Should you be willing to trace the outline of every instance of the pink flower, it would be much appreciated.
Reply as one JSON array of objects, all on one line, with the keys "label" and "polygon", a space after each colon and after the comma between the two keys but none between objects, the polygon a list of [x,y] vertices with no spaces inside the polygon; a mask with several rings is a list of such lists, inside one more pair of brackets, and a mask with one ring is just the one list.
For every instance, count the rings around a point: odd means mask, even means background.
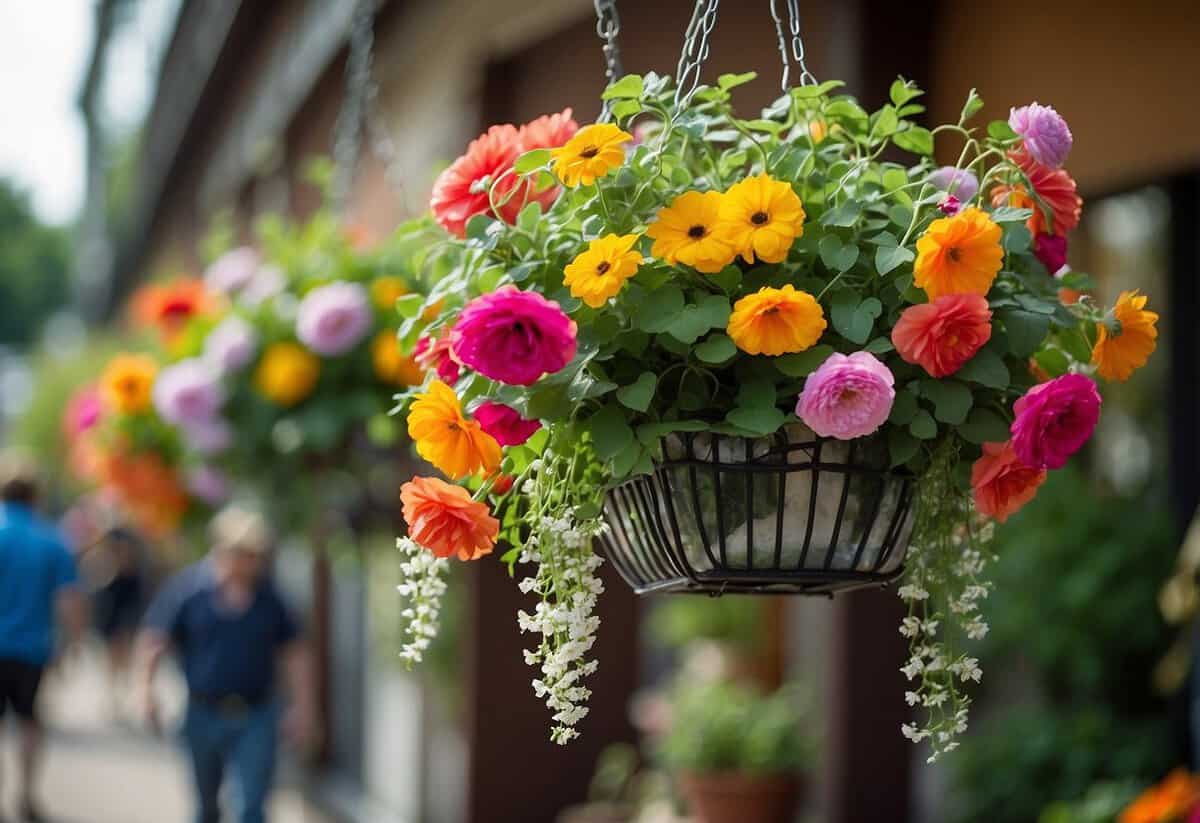
[{"label": "pink flower", "polygon": [[189,470],[185,477],[185,485],[191,495],[212,506],[220,506],[229,500],[229,483],[227,478],[221,470],[209,464],[201,464]]},{"label": "pink flower", "polygon": [[299,340],[315,353],[327,356],[334,356],[346,353],[361,341],[370,330],[372,319],[371,305],[367,292],[360,284],[343,281],[336,281],[309,291],[299,303],[296,325],[296,333]]},{"label": "pink flower", "polygon": [[513,385],[533,385],[542,375],[559,371],[573,359],[577,349],[577,326],[557,304],[534,292],[521,291],[511,284],[472,300],[463,310],[451,333],[453,352],[462,364],[497,382]]},{"label": "pink flower", "polygon": [[930,185],[955,197],[961,202],[969,201],[979,192],[979,185],[977,177],[969,170],[957,168],[953,166],[944,166],[929,174],[927,181]]},{"label": "pink flower", "polygon": [[938,205],[939,211],[945,215],[952,216],[956,214],[960,211],[962,204],[960,200],[955,196],[951,194],[945,197]]},{"label": "pink flower", "polygon": [[210,332],[204,343],[204,359],[215,369],[221,373],[233,372],[247,365],[254,355],[257,348],[257,335],[252,326],[239,316],[231,314]]},{"label": "pink flower", "polygon": [[474,412],[474,416],[485,432],[489,434],[503,446],[512,446],[524,444],[541,426],[540,421],[524,419],[515,409],[503,404],[489,401],[480,405]]},{"label": "pink flower", "polygon": [[1073,139],[1072,134],[1065,120],[1052,107],[1043,106],[1035,102],[1023,107],[1010,110],[1009,125],[1023,140],[1025,147],[1037,162],[1051,169],[1056,169],[1062,166],[1072,146]]},{"label": "pink flower", "polygon": [[450,340],[449,329],[436,338],[429,335],[422,336],[414,347],[413,356],[419,367],[426,371],[434,368],[439,379],[448,384],[452,385],[458,380],[461,372],[461,364],[455,359]]},{"label": "pink flower", "polygon": [[1066,265],[1067,257],[1068,242],[1065,236],[1044,233],[1040,233],[1035,237],[1034,253],[1037,258],[1046,268],[1049,274],[1056,275]]},{"label": "pink flower", "polygon": [[1099,419],[1101,399],[1094,382],[1085,375],[1070,373],[1033,387],[1014,404],[1015,419],[1011,428],[1014,451],[1023,464],[1034,469],[1059,469],[1089,439]]},{"label": "pink flower", "polygon": [[269,264],[259,268],[238,296],[238,302],[248,307],[257,307],[267,300],[283,292],[286,286],[286,274],[277,266]]},{"label": "pink flower", "polygon": [[796,407],[796,414],[819,436],[847,440],[873,433],[887,420],[894,400],[894,377],[888,368],[869,352],[857,352],[850,355],[834,353],[808,377]]},{"label": "pink flower", "polygon": [[161,370],[156,379],[152,391],[154,404],[160,416],[168,422],[177,425],[184,425],[209,421],[219,410],[224,401],[224,393],[215,370],[206,362],[197,358],[180,361]]},{"label": "pink flower", "polygon": [[468,145],[467,151],[442,172],[434,182],[430,205],[435,220],[449,232],[459,237],[464,237],[467,223],[473,216],[492,212],[488,188],[502,177],[511,178],[511,174],[507,174],[521,151],[520,131],[510,123],[491,127]]},{"label": "pink flower", "polygon": [[215,417],[207,420],[186,423],[181,427],[187,449],[199,455],[208,456],[218,454],[227,450],[233,444],[233,431],[229,424],[222,419]]},{"label": "pink flower", "polygon": [[259,253],[251,247],[239,247],[223,254],[206,269],[204,276],[205,285],[209,291],[229,295],[239,291],[249,284],[259,269],[261,261]]},{"label": "pink flower", "polygon": [[81,388],[74,393],[69,400],[63,418],[63,426],[68,438],[73,439],[92,428],[99,423],[103,412],[103,404],[100,393],[95,385],[89,385]]}]

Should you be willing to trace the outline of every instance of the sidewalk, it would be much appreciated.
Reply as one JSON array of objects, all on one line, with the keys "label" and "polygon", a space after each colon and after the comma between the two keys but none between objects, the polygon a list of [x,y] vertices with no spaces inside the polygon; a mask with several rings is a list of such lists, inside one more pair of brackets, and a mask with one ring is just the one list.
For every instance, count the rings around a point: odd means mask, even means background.
[{"label": "sidewalk", "polygon": [[[159,739],[134,728],[124,728],[115,723],[99,649],[89,648],[82,658],[71,661],[61,670],[48,674],[40,706],[49,731],[38,797],[51,823],[189,823],[192,817],[187,765],[172,738]],[[269,818],[272,823],[334,823],[307,807],[293,787],[297,779],[285,770],[272,799]],[[0,751],[0,820],[15,812],[15,742],[11,727],[6,729]],[[176,674],[167,673],[159,687],[166,707],[177,716],[184,694]]]}]

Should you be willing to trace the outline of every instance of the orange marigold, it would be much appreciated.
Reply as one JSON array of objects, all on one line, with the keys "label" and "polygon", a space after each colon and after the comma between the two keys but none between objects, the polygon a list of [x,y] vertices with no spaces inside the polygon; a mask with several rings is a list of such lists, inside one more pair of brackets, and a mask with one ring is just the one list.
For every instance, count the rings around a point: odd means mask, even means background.
[{"label": "orange marigold", "polygon": [[482,471],[486,474],[498,471],[501,458],[501,450],[497,441],[483,430],[479,422],[465,418],[458,398],[450,387],[439,380],[434,380],[426,392],[417,394],[408,416],[408,431],[416,446],[418,454],[452,479],[456,480]]},{"label": "orange marigold", "polygon": [[132,318],[137,325],[154,329],[168,342],[172,342],[194,317],[211,313],[217,308],[217,300],[206,288],[202,280],[195,278],[182,278],[166,283],[151,283],[140,288],[131,299],[130,309]]},{"label": "orange marigold", "polygon": [[958,214],[933,221],[917,243],[918,256],[914,266],[914,284],[925,290],[931,300],[947,294],[977,294],[985,297],[1002,265],[1001,230],[988,214],[977,208],[972,207],[961,210]]},{"label": "orange marigold", "polygon": [[417,477],[402,486],[400,495],[403,506],[403,516],[409,528],[409,537],[442,559],[456,555],[462,560],[474,560],[492,552],[499,530],[499,521],[491,516],[486,504],[473,500],[465,489],[436,478]]},{"label": "orange marigold", "polygon": [[1097,367],[1097,373],[1106,380],[1124,382],[1139,368],[1145,364],[1156,347],[1158,314],[1144,309],[1148,298],[1135,290],[1121,292],[1110,317],[1098,325],[1098,337],[1092,353],[1092,361]]}]

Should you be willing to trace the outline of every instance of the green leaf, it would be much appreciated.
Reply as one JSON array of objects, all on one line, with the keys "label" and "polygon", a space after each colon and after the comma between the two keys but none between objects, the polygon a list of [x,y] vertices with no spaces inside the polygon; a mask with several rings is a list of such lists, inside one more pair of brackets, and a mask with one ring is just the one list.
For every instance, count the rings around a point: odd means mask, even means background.
[{"label": "green leaf", "polygon": [[902,264],[913,261],[915,256],[911,250],[902,246],[881,246],[876,250],[875,259],[875,265],[879,275],[886,275]]},{"label": "green leaf", "polygon": [[844,337],[854,343],[863,344],[869,339],[875,320],[882,314],[883,308],[881,303],[877,298],[869,297],[859,302],[857,294],[850,291],[837,292],[832,302],[831,317],[834,328]]},{"label": "green leaf", "polygon": [[1070,361],[1066,354],[1058,349],[1047,349],[1037,353],[1034,358],[1038,365],[1052,378],[1064,375],[1070,369]]},{"label": "green leaf", "polygon": [[940,421],[956,425],[964,422],[974,402],[972,393],[969,387],[963,383],[953,380],[923,380],[921,383],[922,395],[935,404],[935,417]]},{"label": "green leaf", "polygon": [[528,151],[523,154],[514,162],[513,169],[517,174],[527,174],[532,172],[549,164],[551,157],[551,153],[550,149],[540,148]]},{"label": "green leaf", "polygon": [[640,98],[644,92],[643,78],[639,75],[631,74],[625,76],[608,86],[601,96],[603,100],[631,98]]},{"label": "green leaf", "polygon": [[914,418],[918,410],[917,396],[910,390],[897,391],[888,420],[898,426],[908,425]]},{"label": "green leaf", "polygon": [[723,363],[733,357],[737,352],[736,346],[726,334],[714,334],[695,347],[694,351],[698,359],[706,363],[715,364]]},{"label": "green leaf", "polygon": [[586,426],[591,433],[596,453],[601,460],[610,460],[633,443],[635,434],[628,424],[624,414],[617,408],[610,405],[601,409],[588,419]]},{"label": "green leaf", "polygon": [[650,333],[664,333],[683,311],[685,303],[684,295],[678,287],[671,285],[666,285],[648,293],[643,301],[638,304],[637,317],[637,328]]},{"label": "green leaf", "polygon": [[878,111],[875,117],[875,121],[872,126],[871,135],[875,140],[881,140],[893,134],[899,126],[899,118],[895,109],[890,106],[886,106]]},{"label": "green leaf", "polygon": [[812,99],[826,95],[834,89],[845,85],[844,81],[834,80],[830,80],[817,85],[804,85],[792,88],[790,92],[793,98],[797,100],[801,100]]},{"label": "green leaf", "polygon": [[1017,208],[1009,206],[1001,206],[993,211],[990,215],[992,220],[997,223],[1014,222],[1025,222],[1033,213],[1032,209],[1021,208]]},{"label": "green leaf", "polygon": [[832,346],[825,344],[821,344],[801,352],[775,357],[773,361],[778,370],[789,377],[804,377],[810,374],[822,365],[834,351]]},{"label": "green leaf", "polygon": [[930,413],[924,409],[920,409],[912,420],[909,425],[909,432],[912,436],[922,440],[928,440],[936,437],[937,431],[937,425]]},{"label": "green leaf", "polygon": [[762,379],[755,379],[744,382],[740,386],[736,398],[736,405],[744,407],[775,406],[777,396],[774,384],[768,380]]},{"label": "green leaf", "polygon": [[611,471],[614,480],[623,478],[630,474],[644,453],[643,447],[634,440],[631,444],[619,452],[611,459]]},{"label": "green leaf", "polygon": [[619,402],[629,408],[639,412],[646,412],[653,397],[657,383],[657,377],[655,373],[647,371],[642,373],[634,383],[617,389],[616,396]]},{"label": "green leaf", "polygon": [[726,73],[719,76],[717,82],[718,87],[723,90],[727,91],[750,82],[757,78],[757,72],[752,71],[739,74]]},{"label": "green leaf", "polygon": [[933,155],[934,145],[933,134],[927,129],[917,126],[912,127],[893,136],[892,141],[901,149],[923,156],[929,156]]},{"label": "green leaf", "polygon": [[692,420],[683,420],[652,423],[645,423],[638,426],[636,430],[637,439],[645,446],[650,447],[663,437],[669,434],[679,432],[693,432],[704,431],[709,428],[709,424],[702,421]]},{"label": "green leaf", "polygon": [[817,247],[822,261],[830,270],[840,273],[849,270],[858,259],[859,249],[857,245],[851,244],[843,244],[838,236],[830,234],[821,238]]},{"label": "green leaf", "polygon": [[964,105],[960,115],[960,120],[964,123],[975,116],[984,107],[984,101],[979,96],[974,88],[972,88]]},{"label": "green leaf", "polygon": [[901,77],[892,82],[889,92],[889,98],[896,107],[902,106],[907,102],[923,94],[923,91],[915,86],[912,82]]},{"label": "green leaf", "polygon": [[825,212],[820,219],[820,224],[826,226],[849,227],[854,225],[860,217],[862,210],[862,204],[856,201],[850,200],[831,210]]},{"label": "green leaf", "polygon": [[997,312],[998,318],[1002,323],[1008,337],[1009,349],[1013,356],[1023,359],[1031,356],[1041,347],[1049,330],[1050,318],[1046,315],[1019,310]]},{"label": "green leaf", "polygon": [[1016,224],[1007,226],[1002,238],[1002,246],[1005,251],[1012,253],[1023,253],[1029,249],[1032,240],[1032,236],[1028,228],[1022,224]]},{"label": "green leaf", "polygon": [[889,337],[881,336],[870,341],[863,349],[874,354],[883,354],[894,350],[894,345]]},{"label": "green leaf", "polygon": [[985,347],[966,363],[955,375],[960,379],[975,382],[990,388],[1001,389],[1007,388],[1010,382],[1010,375],[1001,357],[992,349]]},{"label": "green leaf", "polygon": [[958,427],[959,434],[969,442],[979,444],[987,442],[1005,442],[1010,436],[1010,427],[1008,422],[994,411],[984,408],[975,408],[971,412],[966,421]]},{"label": "green leaf", "polygon": [[701,336],[713,328],[723,328],[727,325],[731,309],[728,298],[723,295],[707,295],[699,303],[686,305],[674,318],[667,329],[668,333],[683,343],[692,344]]},{"label": "green leaf", "polygon": [[989,123],[987,127],[987,134],[993,139],[1004,142],[1010,141],[1014,139],[1018,136],[1009,125],[1007,121],[1001,120],[997,120]]},{"label": "green leaf", "polygon": [[425,300],[425,296],[417,293],[409,293],[398,298],[395,305],[397,311],[402,318],[408,319],[418,317],[424,307]]},{"label": "green leaf", "polygon": [[611,110],[614,119],[619,120],[624,120],[637,114],[642,111],[642,105],[637,99],[624,99],[613,104]]},{"label": "green leaf", "polygon": [[908,182],[908,175],[904,169],[893,167],[889,167],[882,173],[882,182],[885,190],[890,192],[904,187]]},{"label": "green leaf", "polygon": [[736,426],[759,435],[771,434],[779,429],[786,421],[786,415],[773,405],[771,406],[739,407],[732,410],[726,415],[726,420]]},{"label": "green leaf", "polygon": [[901,428],[893,428],[888,431],[888,444],[892,467],[903,465],[916,455],[920,448],[920,442],[907,431]]}]

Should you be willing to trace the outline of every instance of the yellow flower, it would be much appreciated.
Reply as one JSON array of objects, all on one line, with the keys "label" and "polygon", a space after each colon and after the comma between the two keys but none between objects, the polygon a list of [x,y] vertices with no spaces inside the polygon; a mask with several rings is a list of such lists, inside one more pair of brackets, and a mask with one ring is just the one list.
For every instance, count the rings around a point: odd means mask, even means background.
[{"label": "yellow flower", "polygon": [[827,325],[820,305],[813,296],[788,284],[780,288],[764,287],[757,292],[739,299],[735,304],[727,326],[727,332],[738,348],[750,354],[778,355],[803,351],[813,346],[820,338]]},{"label": "yellow flower", "polygon": [[1144,365],[1156,347],[1158,314],[1144,309],[1148,298],[1134,290],[1121,293],[1112,312],[1112,322],[1103,322],[1098,325],[1098,337],[1092,353],[1092,362],[1097,365],[1097,371],[1105,380],[1125,382],[1135,370]]},{"label": "yellow flower", "polygon": [[689,191],[677,196],[669,206],[660,210],[655,221],[648,228],[646,234],[654,240],[652,254],[670,264],[685,264],[703,273],[717,273],[736,258],[736,250],[716,233],[723,194],[713,191],[703,192]]},{"label": "yellow flower", "polygon": [[599,308],[620,291],[627,280],[635,275],[643,257],[634,247],[640,237],[636,234],[622,235],[609,234],[589,242],[587,250],[579,254],[565,268],[564,284],[570,288],[571,294],[593,308]]},{"label": "yellow flower", "polygon": [[319,359],[299,344],[292,342],[277,342],[267,347],[255,372],[254,379],[255,386],[264,397],[281,406],[288,407],[295,405],[307,397],[315,387],[321,368]]},{"label": "yellow flower", "polygon": [[930,300],[949,294],[976,294],[985,297],[1002,265],[1001,229],[987,214],[978,208],[970,207],[953,216],[934,220],[917,243],[918,254],[914,267],[914,285],[924,289]]},{"label": "yellow flower", "polygon": [[487,474],[499,471],[501,452],[498,442],[483,430],[479,423],[464,416],[459,400],[451,388],[439,380],[434,380],[426,392],[417,394],[408,414],[408,431],[416,446],[418,454],[452,479],[457,480],[481,471]]},{"label": "yellow flower", "polygon": [[153,358],[140,354],[119,354],[106,367],[101,377],[101,391],[106,407],[111,411],[123,414],[138,414],[149,409],[152,402],[152,389],[157,371],[157,365]]},{"label": "yellow flower", "polygon": [[815,119],[808,122],[808,130],[810,138],[814,144],[819,144],[826,138],[829,132],[829,128],[826,122],[820,119]]},{"label": "yellow flower", "polygon": [[382,276],[371,282],[369,291],[372,301],[377,308],[384,311],[394,310],[397,299],[410,291],[403,279],[395,276]]},{"label": "yellow flower", "polygon": [[721,198],[717,235],[736,250],[748,264],[754,262],[779,263],[785,260],[795,239],[802,235],[805,216],[801,201],[789,183],[774,180],[765,173],[735,183]]},{"label": "yellow flower", "polygon": [[553,171],[563,184],[570,187],[593,184],[597,178],[602,177],[623,164],[625,155],[621,144],[633,139],[632,135],[609,123],[599,123],[582,128],[563,146],[553,149],[551,153],[554,160]]},{"label": "yellow flower", "polygon": [[404,353],[401,347],[395,330],[385,329],[377,334],[371,345],[372,362],[376,376],[383,382],[399,386],[412,386],[422,384],[424,377],[423,371],[412,356]]}]

